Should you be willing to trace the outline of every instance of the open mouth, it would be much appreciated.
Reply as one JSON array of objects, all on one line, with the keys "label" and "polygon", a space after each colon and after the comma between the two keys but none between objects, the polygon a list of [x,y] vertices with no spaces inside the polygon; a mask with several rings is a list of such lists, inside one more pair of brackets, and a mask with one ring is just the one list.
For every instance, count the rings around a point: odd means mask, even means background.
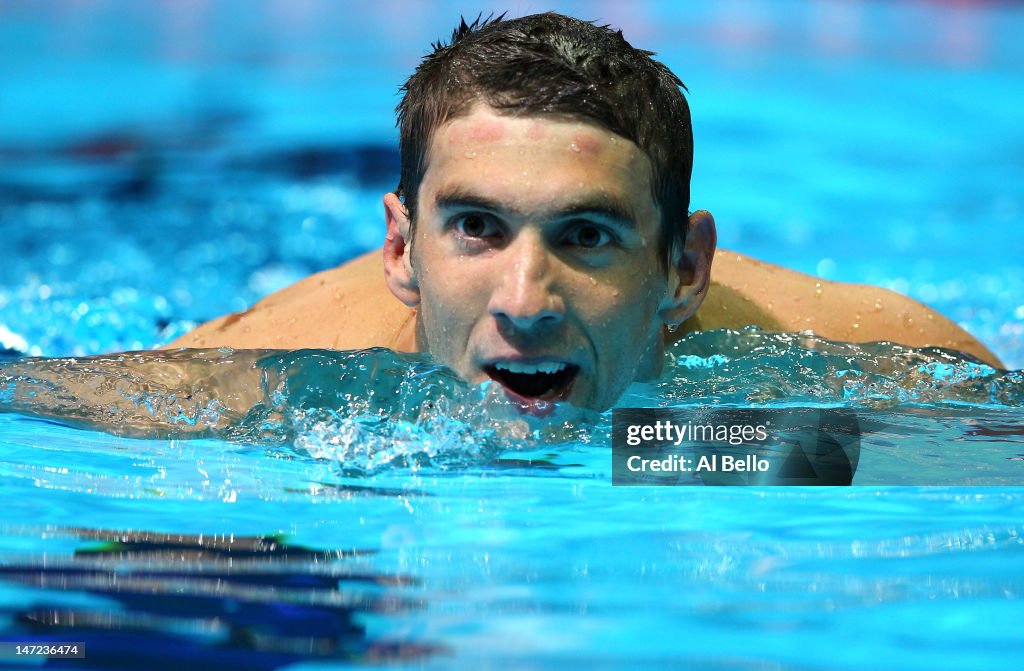
[{"label": "open mouth", "polygon": [[484,370],[490,378],[498,382],[507,390],[524,400],[558,401],[567,398],[573,383],[580,369],[578,365],[561,362],[546,362],[535,364],[528,364],[512,361],[506,361],[484,366]]}]

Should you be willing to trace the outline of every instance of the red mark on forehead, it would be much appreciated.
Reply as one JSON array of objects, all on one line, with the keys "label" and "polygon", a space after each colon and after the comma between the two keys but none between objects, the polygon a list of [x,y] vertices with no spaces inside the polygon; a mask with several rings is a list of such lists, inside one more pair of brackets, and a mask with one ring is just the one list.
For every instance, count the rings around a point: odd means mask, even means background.
[{"label": "red mark on forehead", "polygon": [[498,141],[504,137],[506,130],[502,122],[494,120],[475,120],[468,122],[455,122],[449,128],[447,134],[450,143],[455,144],[474,143],[482,143]]},{"label": "red mark on forehead", "polygon": [[581,153],[589,155],[595,155],[600,154],[603,148],[601,140],[589,134],[576,134],[574,138],[574,143],[576,147]]},{"label": "red mark on forehead", "polygon": [[526,129],[525,135],[527,139],[534,140],[539,140],[545,136],[545,128],[543,124],[535,120],[530,122]]}]

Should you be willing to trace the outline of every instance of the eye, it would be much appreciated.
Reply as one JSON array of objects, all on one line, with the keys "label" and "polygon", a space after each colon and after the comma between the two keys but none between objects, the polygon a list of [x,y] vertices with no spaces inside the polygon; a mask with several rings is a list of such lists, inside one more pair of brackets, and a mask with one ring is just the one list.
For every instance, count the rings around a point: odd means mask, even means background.
[{"label": "eye", "polygon": [[496,222],[490,217],[486,215],[473,213],[458,216],[453,221],[453,227],[462,235],[469,238],[486,238],[496,236],[500,234],[500,230]]},{"label": "eye", "polygon": [[614,238],[605,228],[596,225],[584,223],[573,228],[566,237],[567,243],[577,246],[590,249],[597,249],[602,248],[613,242]]}]

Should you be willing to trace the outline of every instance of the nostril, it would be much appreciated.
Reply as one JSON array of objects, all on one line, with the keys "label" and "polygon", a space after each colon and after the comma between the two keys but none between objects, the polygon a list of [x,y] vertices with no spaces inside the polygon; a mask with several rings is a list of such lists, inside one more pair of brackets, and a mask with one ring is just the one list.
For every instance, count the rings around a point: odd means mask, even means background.
[{"label": "nostril", "polygon": [[494,315],[498,322],[500,330],[508,330],[524,331],[538,328],[545,328],[557,325],[561,320],[561,316],[553,311],[545,311],[537,313],[522,313],[518,314],[506,312],[496,312]]},{"label": "nostril", "polygon": [[554,324],[560,321],[564,312],[564,303],[559,296],[545,289],[541,291],[523,292],[511,292],[493,295],[490,307],[490,313],[500,321],[506,322],[509,326],[519,329],[527,329],[540,325]]}]

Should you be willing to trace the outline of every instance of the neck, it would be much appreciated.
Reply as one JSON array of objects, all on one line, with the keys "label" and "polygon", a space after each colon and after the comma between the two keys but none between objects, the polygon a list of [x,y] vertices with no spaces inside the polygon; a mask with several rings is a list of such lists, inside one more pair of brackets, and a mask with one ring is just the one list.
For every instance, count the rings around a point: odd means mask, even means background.
[{"label": "neck", "polygon": [[391,349],[403,352],[421,352],[426,351],[425,344],[421,338],[418,315],[418,309],[412,308],[402,322],[398,330],[388,346]]},{"label": "neck", "polygon": [[636,371],[634,381],[641,382],[655,380],[661,375],[663,364],[666,338],[671,338],[673,334],[659,328],[658,332],[652,334],[647,348],[642,356]]}]

